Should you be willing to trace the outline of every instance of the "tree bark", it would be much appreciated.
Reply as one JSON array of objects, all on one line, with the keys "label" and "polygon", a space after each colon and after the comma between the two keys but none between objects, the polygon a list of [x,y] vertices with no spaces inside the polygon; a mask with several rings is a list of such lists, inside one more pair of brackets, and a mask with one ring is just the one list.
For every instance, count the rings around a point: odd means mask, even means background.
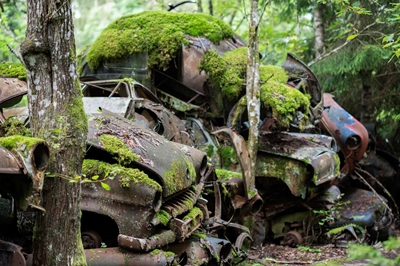
[{"label": "tree bark", "polygon": [[75,183],[69,183],[63,176],[73,177],[81,174],[82,161],[85,153],[87,130],[87,120],[83,107],[82,98],[76,67],[74,30],[70,2],[66,0],[27,0],[28,22],[26,38],[21,45],[20,51],[27,70],[28,94],[30,117],[30,125],[34,136],[45,139],[49,144],[51,155],[48,171],[57,177],[52,178],[46,177],[42,193],[43,206],[46,211],[37,215],[33,249],[34,256],[32,265],[87,265],[80,236],[80,185]]},{"label": "tree bark", "polygon": [[214,14],[213,8],[213,4],[212,0],[210,0],[208,1],[209,7],[209,12],[212,17]]},{"label": "tree bark", "polygon": [[315,42],[315,46],[316,54],[315,58],[319,58],[323,53],[325,44],[324,39],[324,30],[323,9],[323,4],[319,3],[315,3],[314,6],[314,26]]},{"label": "tree bark", "polygon": [[197,5],[197,12],[199,13],[203,13],[202,4],[202,0],[198,0],[196,1]]},{"label": "tree bark", "polygon": [[248,57],[247,74],[246,95],[247,101],[248,117],[250,126],[249,130],[248,149],[251,161],[249,172],[250,172],[251,178],[249,185],[250,188],[255,188],[255,170],[257,155],[259,130],[258,130],[260,115],[260,86],[259,63],[258,38],[258,26],[259,22],[258,11],[258,0],[252,0],[251,4],[249,32]]}]

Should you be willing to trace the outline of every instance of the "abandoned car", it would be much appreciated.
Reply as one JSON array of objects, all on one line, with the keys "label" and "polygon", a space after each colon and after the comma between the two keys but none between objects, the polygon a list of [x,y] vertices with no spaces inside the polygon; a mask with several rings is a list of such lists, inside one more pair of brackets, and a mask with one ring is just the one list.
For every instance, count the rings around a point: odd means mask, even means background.
[{"label": "abandoned car", "polygon": [[[263,67],[262,110],[258,155],[255,180],[246,171],[250,163],[246,143],[248,125],[244,92],[243,64],[246,44],[222,21],[204,14],[177,14],[162,12],[145,12],[121,18],[108,27],[95,43],[83,59],[81,78],[84,106],[89,118],[88,148],[83,170],[87,177],[97,177],[107,184],[108,191],[98,182],[82,183],[82,237],[89,265],[110,265],[127,262],[138,262],[142,265],[166,265],[176,263],[183,265],[220,264],[231,262],[233,250],[239,255],[241,249],[249,244],[256,246],[270,240],[293,246],[324,241],[326,232],[330,234],[329,241],[341,246],[354,239],[360,240],[360,229],[367,229],[365,240],[371,242],[389,236],[394,214],[390,202],[367,187],[360,187],[353,181],[355,171],[367,150],[368,137],[364,128],[343,110],[341,114],[351,118],[339,124],[336,105],[323,95],[317,77],[300,61],[290,54],[282,67],[268,66]],[[124,40],[106,36],[130,27],[136,19],[151,27],[151,32],[156,28],[169,33],[183,20],[198,19],[208,26],[208,32],[195,32],[195,25],[185,24],[175,36],[181,43],[159,34],[164,40],[142,39],[142,35],[152,37],[152,33],[137,32],[128,51],[118,51],[114,54],[102,54],[104,45]],[[19,109],[0,110],[3,126],[12,115],[25,119],[27,112]],[[237,66],[238,79],[227,80],[225,70]],[[157,25],[147,19],[150,15],[166,19],[168,24]],[[26,248],[16,240],[12,250]],[[2,101],[5,107],[13,106],[6,97]],[[213,62],[221,63],[226,69],[216,69]],[[357,128],[347,131],[348,123],[357,124]],[[23,228],[23,236],[29,236],[30,228]],[[155,43],[152,50],[147,50],[149,40]],[[232,63],[228,58],[237,58],[240,62]],[[230,151],[223,156],[223,147]],[[9,199],[6,205],[11,206],[13,200]],[[286,110],[279,109],[278,105],[284,105]],[[254,216],[254,227],[249,224]],[[23,96],[20,91],[15,97]]]}]

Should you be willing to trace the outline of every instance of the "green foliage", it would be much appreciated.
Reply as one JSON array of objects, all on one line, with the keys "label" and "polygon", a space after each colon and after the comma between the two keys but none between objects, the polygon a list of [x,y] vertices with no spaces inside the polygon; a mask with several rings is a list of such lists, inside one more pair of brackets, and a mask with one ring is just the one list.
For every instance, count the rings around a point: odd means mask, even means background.
[{"label": "green foliage", "polygon": [[28,137],[32,137],[32,132],[18,119],[14,117],[9,117],[11,118],[7,118],[6,122],[0,125],[0,137],[6,137],[15,135],[19,135]]},{"label": "green foliage", "polygon": [[[390,259],[385,257],[380,251],[371,246],[363,245],[350,244],[350,248],[348,252],[349,257],[348,261],[357,260],[368,259],[368,262],[364,265],[377,265],[394,266],[400,264],[400,256],[398,256],[394,259]],[[398,252],[400,249],[400,238],[396,238],[390,237],[389,240],[382,242],[383,246],[386,251],[395,250]]]},{"label": "green foliage", "polygon": [[17,78],[22,80],[26,80],[26,70],[23,64],[22,63],[18,63],[8,62],[9,63],[4,63],[0,64],[0,77],[2,77]]},{"label": "green foliage", "polygon": [[101,62],[108,59],[120,59],[135,53],[148,53],[148,67],[156,66],[166,70],[170,61],[176,57],[176,52],[180,49],[183,44],[188,44],[188,40],[185,37],[186,34],[196,37],[205,37],[217,44],[223,39],[233,37],[232,29],[221,20],[205,14],[200,14],[178,13],[162,11],[146,11],[140,13],[122,17],[109,25],[94,43],[87,56],[88,63],[91,69],[96,69]]},{"label": "green foliage", "polygon": [[229,168],[231,164],[237,164],[238,162],[237,156],[235,151],[232,147],[228,146],[224,146],[226,147],[219,147],[218,149],[218,153],[220,154],[222,161],[222,166],[225,168]]},{"label": "green foliage", "polygon": [[307,246],[299,246],[296,248],[300,251],[304,252],[319,253],[323,251],[319,248],[314,248]]},{"label": "green foliage", "polygon": [[330,230],[325,234],[330,235],[336,235],[340,234],[346,230],[346,229],[350,227],[354,227],[356,229],[360,232],[364,232],[364,228],[362,226],[354,224],[347,224],[342,226],[334,228]]},{"label": "green foliage", "polygon": [[25,32],[27,20],[26,15],[26,1],[2,1],[2,5],[5,10],[0,10],[0,62],[18,62],[17,58],[10,50],[7,45],[16,50],[18,50],[19,43],[25,38]]},{"label": "green foliage", "polygon": [[[340,218],[340,210],[344,209],[345,204],[346,205],[351,203],[348,201],[344,202],[340,200],[334,202],[333,206],[328,210],[322,209],[324,210],[313,210],[313,214],[317,214],[317,218],[319,219],[319,225],[324,226],[322,225],[327,225],[332,224],[335,220]],[[342,193],[341,198],[343,195]]]}]

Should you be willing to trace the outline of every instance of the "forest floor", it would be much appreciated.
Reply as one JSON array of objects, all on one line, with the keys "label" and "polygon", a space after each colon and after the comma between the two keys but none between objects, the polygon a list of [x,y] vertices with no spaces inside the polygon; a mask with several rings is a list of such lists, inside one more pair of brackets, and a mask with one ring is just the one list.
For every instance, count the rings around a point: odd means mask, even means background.
[{"label": "forest floor", "polygon": [[[248,250],[248,259],[238,265],[243,266],[258,266],[262,265],[275,266],[285,265],[290,266],[301,266],[305,265],[320,266],[363,266],[368,264],[369,260],[354,260],[350,261],[348,256],[349,248],[347,247],[337,247],[333,244],[292,247],[270,243],[266,243],[261,248]],[[383,248],[382,242],[378,242],[372,246],[381,253],[386,258],[393,260],[400,255],[400,250],[394,250],[388,251]],[[398,238],[400,235],[400,230],[396,228],[394,236]],[[398,224],[396,227],[399,228]]]},{"label": "forest floor", "polygon": [[[303,246],[294,248],[287,246],[271,244],[267,244],[258,250],[253,250],[249,252],[249,260],[240,265],[280,265],[301,266],[305,265],[326,266],[362,266],[367,264],[369,260],[362,260],[348,261],[348,248],[338,248],[331,244],[327,245]],[[383,250],[381,243],[377,243],[374,247],[381,252],[386,258],[395,259],[399,254],[399,252],[393,251],[387,251]]]}]

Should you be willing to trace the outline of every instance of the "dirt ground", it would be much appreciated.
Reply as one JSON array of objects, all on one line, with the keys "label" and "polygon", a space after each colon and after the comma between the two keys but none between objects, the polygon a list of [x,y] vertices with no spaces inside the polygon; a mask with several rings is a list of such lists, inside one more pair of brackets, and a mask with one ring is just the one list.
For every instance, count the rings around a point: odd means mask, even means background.
[{"label": "dirt ground", "polygon": [[[332,244],[326,245],[317,245],[310,247],[305,246],[294,248],[282,245],[266,244],[261,249],[249,251],[250,260],[248,260],[242,265],[288,265],[292,266],[309,265],[324,266],[322,265],[333,266],[362,266],[367,264],[368,260],[349,261],[347,256],[348,250],[347,248],[340,248],[336,247]],[[384,251],[380,242],[373,246],[380,251],[386,258],[395,259],[399,254],[397,251]]]},{"label": "dirt ground", "polygon": [[[368,260],[347,261],[347,249],[334,247],[333,245],[315,246],[308,248],[293,248],[286,246],[272,244],[268,244],[262,247],[261,252],[257,251],[251,251],[250,254],[251,259],[246,261],[243,265],[288,265],[292,266],[311,265],[316,265],[320,266],[324,265],[337,266],[362,266],[367,264]],[[385,257],[393,259],[399,255],[395,252],[386,252],[382,251]]]}]

